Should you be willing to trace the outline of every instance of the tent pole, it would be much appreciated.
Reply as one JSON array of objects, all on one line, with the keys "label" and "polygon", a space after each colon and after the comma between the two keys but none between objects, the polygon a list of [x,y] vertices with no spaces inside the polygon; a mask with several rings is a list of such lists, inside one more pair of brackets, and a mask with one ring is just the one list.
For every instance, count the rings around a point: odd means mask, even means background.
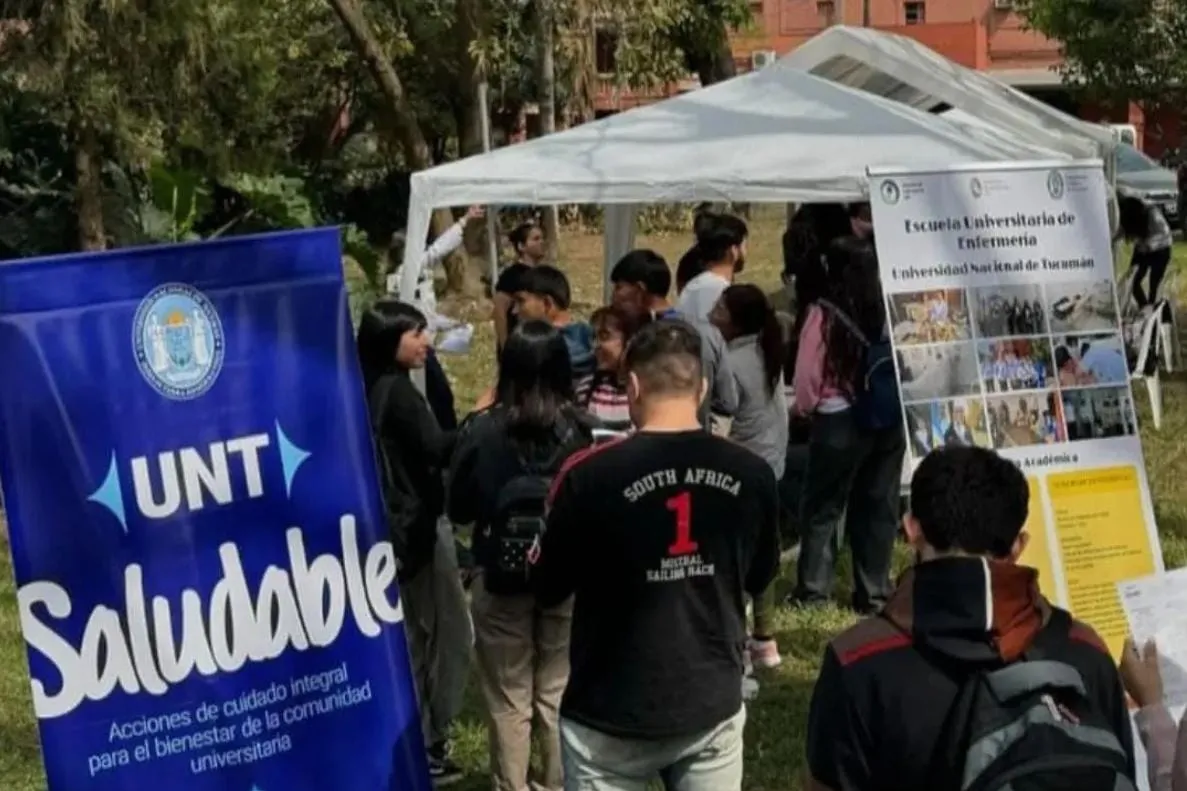
[{"label": "tent pole", "polygon": [[[486,214],[487,250],[490,280],[490,288],[492,295],[498,278],[498,225],[495,207],[489,207]],[[482,145],[484,153],[489,153],[492,149],[491,129],[489,103],[489,85],[484,79],[478,86],[478,99],[480,115]]]}]

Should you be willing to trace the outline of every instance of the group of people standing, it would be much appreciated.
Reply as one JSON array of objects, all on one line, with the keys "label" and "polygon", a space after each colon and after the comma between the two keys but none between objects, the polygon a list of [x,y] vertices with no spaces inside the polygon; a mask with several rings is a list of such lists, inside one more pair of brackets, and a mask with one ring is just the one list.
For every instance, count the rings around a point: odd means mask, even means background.
[{"label": "group of people standing", "polygon": [[[510,235],[517,257],[493,285],[498,361],[496,380],[459,425],[447,381],[431,347],[436,305],[383,299],[363,312],[357,342],[377,444],[391,539],[396,550],[409,645],[432,776],[441,784],[460,775],[449,757],[449,726],[459,713],[472,646],[489,728],[492,783],[497,791],[528,789],[533,741],[541,748],[533,788],[634,789],[657,775],[679,790],[739,788],[745,665],[775,666],[781,661],[771,622],[781,546],[801,537],[797,586],[787,603],[811,607],[831,600],[836,553],[846,535],[854,549],[855,609],[871,613],[887,600],[904,442],[901,424],[870,432],[851,414],[867,388],[871,350],[888,336],[865,207],[806,206],[791,220],[784,238],[786,289],[772,297],[734,278],[745,269],[748,228],[741,218],[709,212],[697,217],[694,244],[677,268],[674,300],[672,268],[653,250],[633,250],[612,269],[613,298],[586,321],[573,315],[568,278],[546,262],[539,227],[523,225]],[[427,261],[441,260],[477,209],[428,248]],[[472,526],[472,567],[455,540],[456,526]],[[423,396],[411,375],[424,369]]]}]

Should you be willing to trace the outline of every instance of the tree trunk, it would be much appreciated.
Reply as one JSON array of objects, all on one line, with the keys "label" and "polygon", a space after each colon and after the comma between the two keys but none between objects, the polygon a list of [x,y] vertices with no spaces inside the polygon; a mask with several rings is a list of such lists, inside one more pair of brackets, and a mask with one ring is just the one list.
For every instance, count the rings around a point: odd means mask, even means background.
[{"label": "tree trunk", "polygon": [[483,152],[481,109],[479,103],[479,85],[484,77],[479,64],[470,51],[470,43],[485,35],[485,20],[478,0],[459,0],[457,7],[457,20],[454,29],[454,40],[459,43],[459,66],[457,120],[460,152],[463,158]]},{"label": "tree trunk", "polygon": [[724,24],[720,24],[709,39],[691,38],[691,35],[677,37],[677,42],[685,54],[687,68],[698,75],[702,87],[726,80],[736,76],[737,71],[729,41],[728,32]]},{"label": "tree trunk", "polygon": [[[342,21],[354,45],[387,102],[393,129],[408,166],[412,170],[423,170],[432,166],[433,161],[431,149],[416,119],[415,113],[394,67],[382,49],[360,7],[355,0],[327,0]],[[431,227],[434,235],[444,233],[454,221],[452,214],[448,208],[438,208],[433,214]],[[426,239],[407,239],[406,244],[424,246]]]},{"label": "tree trunk", "polygon": [[594,120],[595,114],[594,106],[598,80],[594,47],[596,39],[596,27],[590,5],[591,0],[576,0],[574,13],[575,21],[567,43],[572,61],[576,66],[574,73],[574,82],[570,91],[570,101],[565,113],[570,126],[586,123]]},{"label": "tree trunk", "polygon": [[107,248],[102,201],[102,170],[100,148],[94,129],[84,123],[77,131],[75,143],[76,201],[79,249],[83,251],[100,251]]},{"label": "tree trunk", "polygon": [[356,49],[364,61],[367,68],[389,104],[397,134],[409,167],[418,170],[430,167],[432,163],[429,146],[415,119],[415,115],[398,75],[375,37],[361,9],[354,0],[327,0],[343,23]]},{"label": "tree trunk", "polygon": [[[483,129],[482,108],[479,98],[479,86],[484,78],[481,66],[470,51],[470,43],[487,35],[487,19],[480,0],[459,0],[452,38],[458,46],[456,51],[459,67],[455,111],[460,155],[466,157],[482,153],[484,149],[482,134]],[[484,253],[480,255],[455,256],[446,262],[447,291],[474,295],[477,289],[486,291],[485,279],[489,279],[486,253],[487,247],[487,224],[474,222],[466,227],[464,250]]]},{"label": "tree trunk", "polygon": [[[538,42],[538,85],[540,93],[538,102],[541,136],[555,133],[556,108],[555,61],[555,46],[554,42],[555,22],[552,5],[553,0],[537,0]],[[559,241],[559,215],[557,206],[546,206],[543,213],[542,229],[547,245],[547,257],[551,262],[556,260]]]}]

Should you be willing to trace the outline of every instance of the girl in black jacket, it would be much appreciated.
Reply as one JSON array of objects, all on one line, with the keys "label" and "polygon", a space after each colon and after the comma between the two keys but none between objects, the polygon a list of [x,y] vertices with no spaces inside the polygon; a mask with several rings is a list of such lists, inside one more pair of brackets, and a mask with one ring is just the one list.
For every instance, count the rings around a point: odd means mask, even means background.
[{"label": "girl in black jacket", "polygon": [[411,380],[411,370],[424,368],[431,346],[424,316],[415,307],[393,300],[380,300],[362,315],[358,332],[358,352],[381,462],[389,520],[389,530],[400,565],[400,581],[410,580],[432,560],[437,520],[444,511],[443,471],[447,465],[455,434],[442,430],[428,403]]},{"label": "girl in black jacket", "polygon": [[448,759],[447,735],[451,721],[461,712],[472,634],[459,575],[451,525],[443,517],[445,502],[444,477],[456,432],[442,430],[429,405],[411,380],[411,371],[424,367],[432,347],[424,316],[413,306],[385,298],[363,313],[358,330],[357,345],[375,438],[389,531],[399,565],[400,594],[405,614],[405,628],[429,754],[430,774],[439,782],[461,776],[459,771]]}]

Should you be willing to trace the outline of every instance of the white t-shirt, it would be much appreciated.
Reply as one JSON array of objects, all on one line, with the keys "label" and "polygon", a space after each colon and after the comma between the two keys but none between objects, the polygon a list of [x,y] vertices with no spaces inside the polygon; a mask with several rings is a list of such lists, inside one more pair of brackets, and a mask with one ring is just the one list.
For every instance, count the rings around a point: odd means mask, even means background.
[{"label": "white t-shirt", "polygon": [[675,310],[693,322],[708,322],[710,313],[724,291],[731,285],[731,281],[712,271],[706,271],[698,275],[688,282],[674,306]]}]

